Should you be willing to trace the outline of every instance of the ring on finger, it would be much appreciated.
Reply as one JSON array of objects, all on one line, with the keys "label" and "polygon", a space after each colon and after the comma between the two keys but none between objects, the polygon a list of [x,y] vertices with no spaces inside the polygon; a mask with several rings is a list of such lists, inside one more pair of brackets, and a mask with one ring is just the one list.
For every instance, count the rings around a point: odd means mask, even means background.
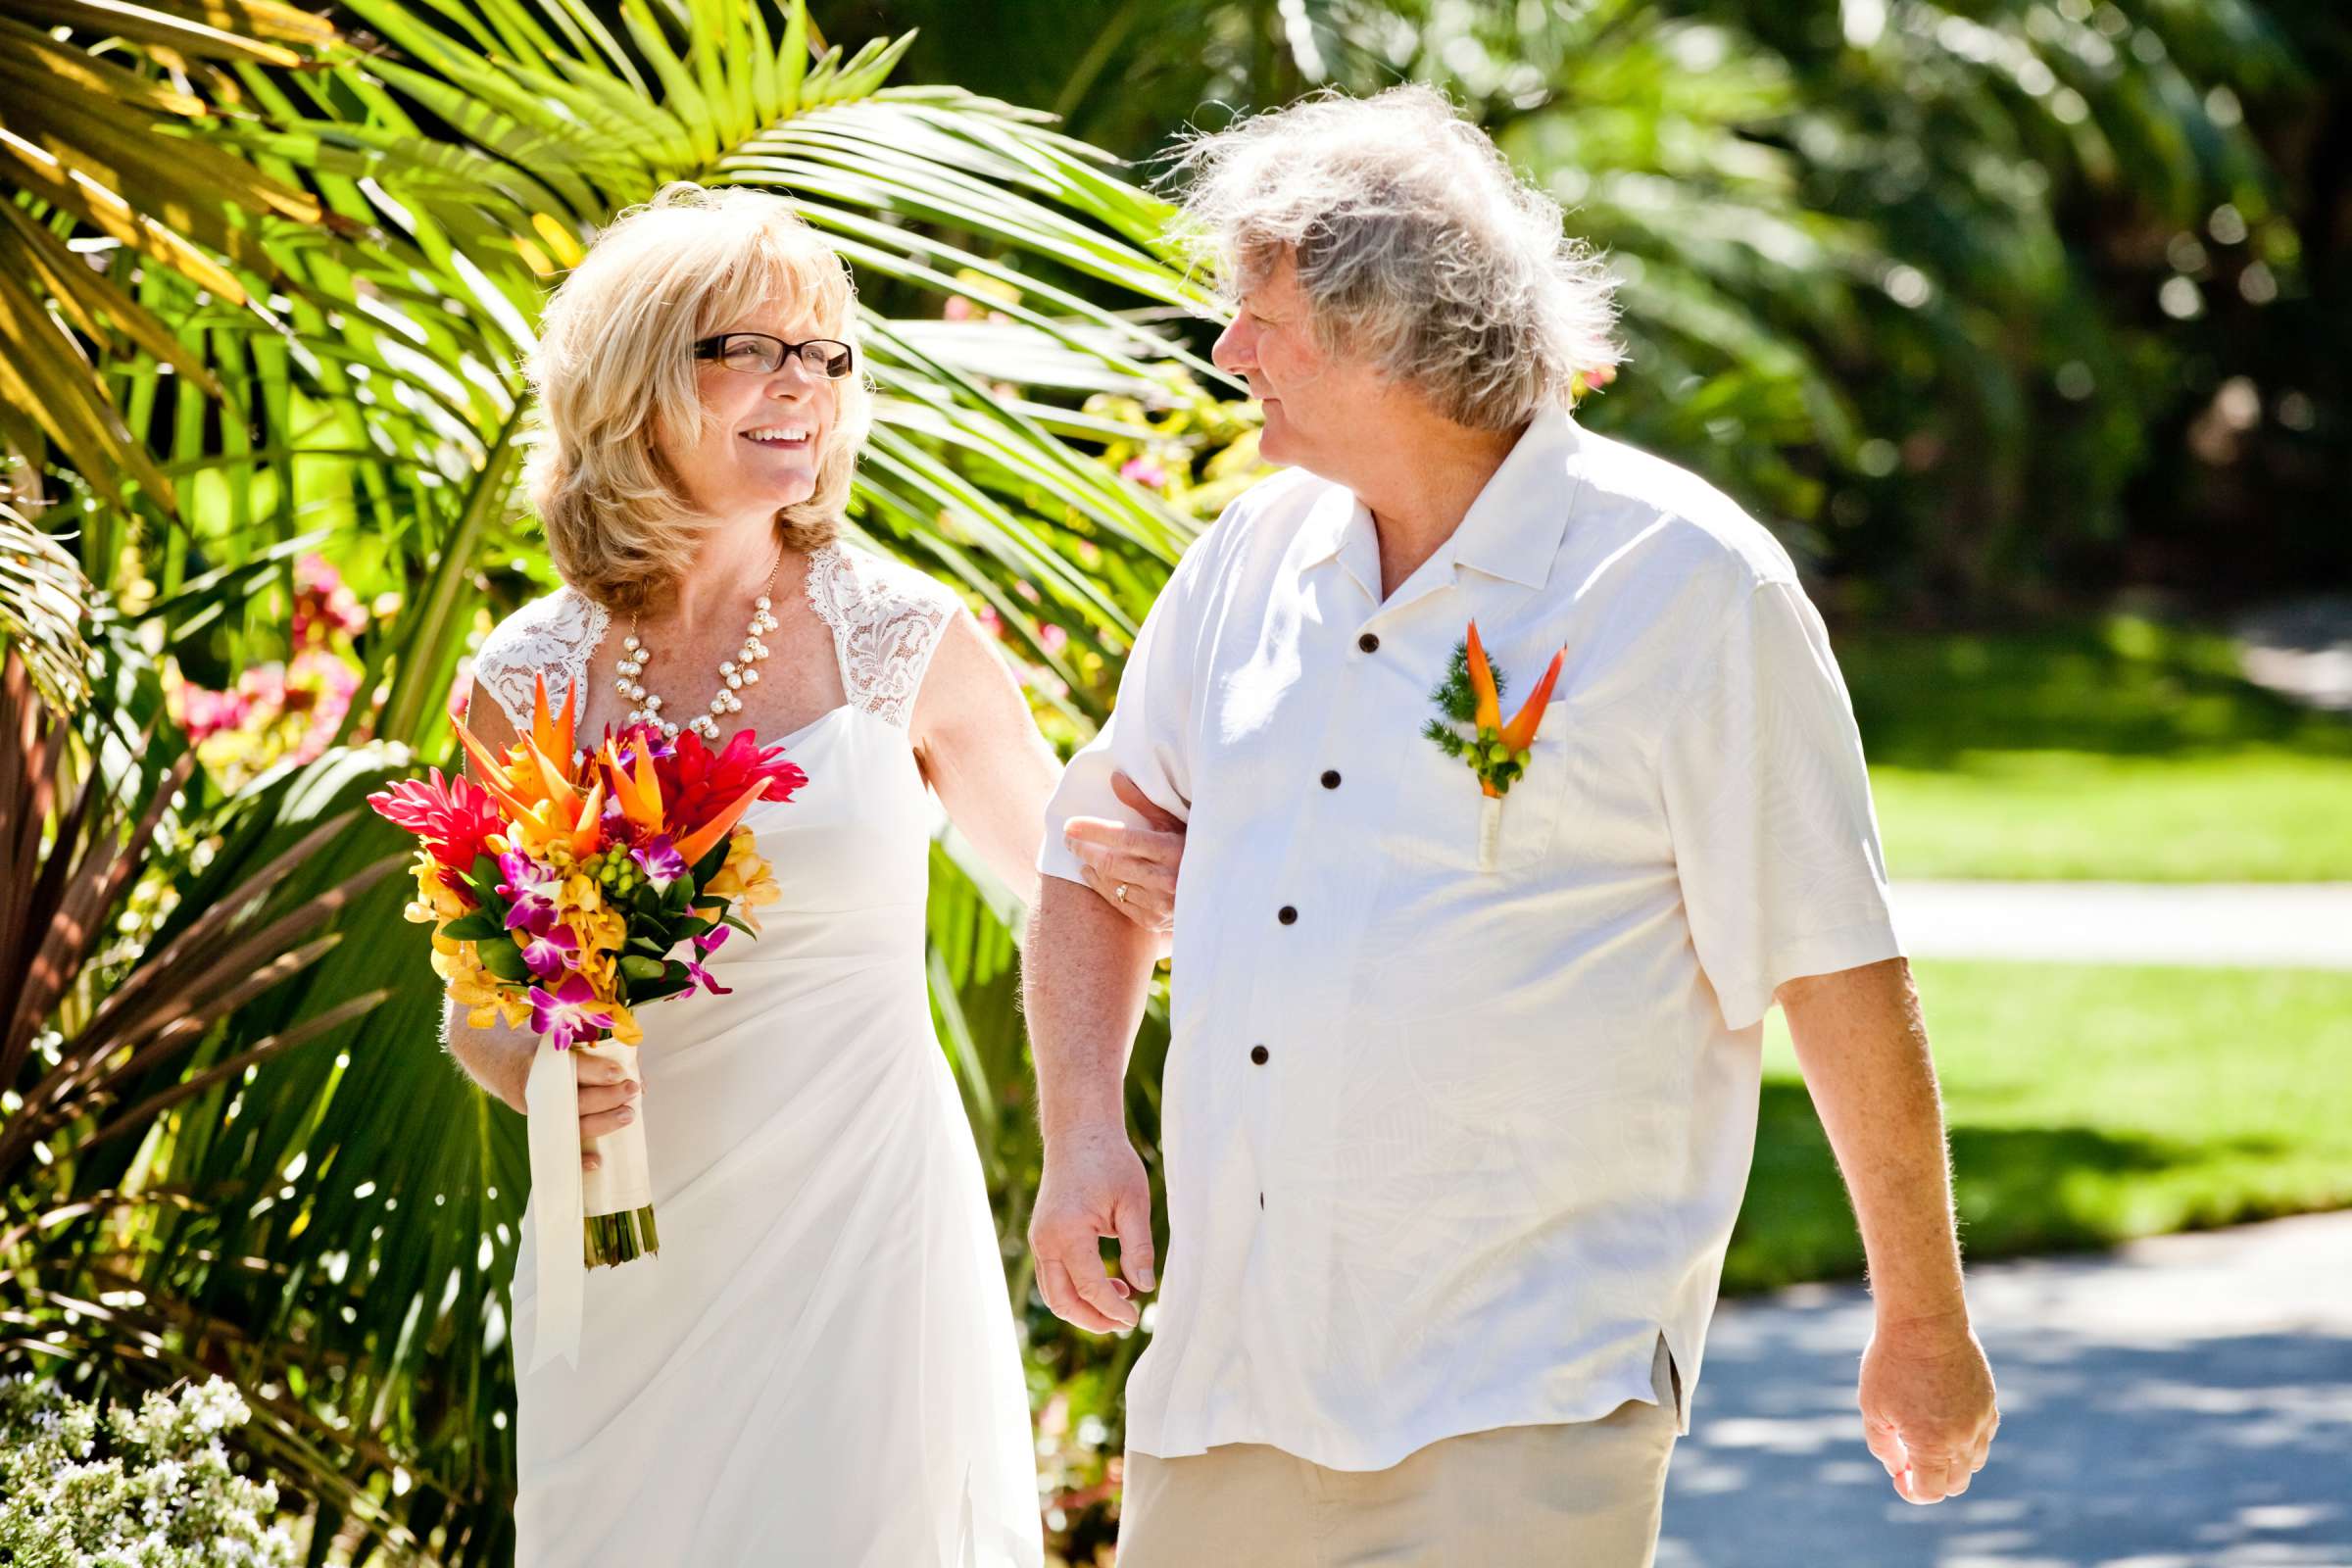
[{"label": "ring on finger", "polygon": [[1117,884],[1114,890],[1114,898],[1119,902],[1124,903],[1127,899],[1128,885],[1122,882]]}]

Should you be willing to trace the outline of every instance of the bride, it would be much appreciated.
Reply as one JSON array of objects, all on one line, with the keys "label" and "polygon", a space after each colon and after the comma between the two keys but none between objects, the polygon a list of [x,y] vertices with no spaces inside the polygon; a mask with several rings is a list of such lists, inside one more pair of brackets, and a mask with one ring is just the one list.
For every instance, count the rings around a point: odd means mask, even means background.
[{"label": "bride", "polygon": [[[972,1138],[930,1020],[924,964],[927,865],[936,803],[1006,884],[1028,894],[1055,760],[978,623],[931,579],[835,538],[870,405],[858,358],[853,291],[841,263],[778,197],[675,185],[609,230],[550,302],[532,368],[549,427],[529,479],[563,587],[501,623],[478,656],[468,722],[494,748],[526,727],[537,678],[555,695],[577,683],[583,737],[638,719],[782,744],[809,779],[791,802],[756,805],[747,816],[783,895],[760,911],[761,937],[726,945],[708,963],[728,994],[645,1009],[638,1082],[607,1082],[620,1070],[573,1052],[583,1140],[644,1117],[662,1252],[586,1276],[577,1348],[543,1340],[540,1258],[529,1216],[513,1288],[518,1385],[517,1565],[802,1564],[994,1568],[1042,1562],[1031,1426],[1001,1256]],[[444,1025],[451,1052],[483,1087],[523,1111],[533,1036],[470,1027],[450,1008]],[[1141,832],[1117,906],[1153,930],[1166,927],[1177,841]]]}]

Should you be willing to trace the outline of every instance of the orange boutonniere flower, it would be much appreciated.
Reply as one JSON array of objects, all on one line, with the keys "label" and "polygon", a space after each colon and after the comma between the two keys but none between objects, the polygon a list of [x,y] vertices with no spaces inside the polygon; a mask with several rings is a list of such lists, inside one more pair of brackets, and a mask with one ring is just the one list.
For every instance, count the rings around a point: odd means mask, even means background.
[{"label": "orange boutonniere flower", "polygon": [[1564,650],[1556,652],[1532,693],[1507,724],[1499,716],[1504,678],[1490,665],[1474,619],[1454,653],[1446,676],[1431,698],[1441,712],[1426,724],[1423,734],[1447,754],[1464,761],[1480,784],[1483,801],[1479,853],[1482,868],[1493,868],[1502,799],[1525,770],[1530,751],[1564,662]]}]

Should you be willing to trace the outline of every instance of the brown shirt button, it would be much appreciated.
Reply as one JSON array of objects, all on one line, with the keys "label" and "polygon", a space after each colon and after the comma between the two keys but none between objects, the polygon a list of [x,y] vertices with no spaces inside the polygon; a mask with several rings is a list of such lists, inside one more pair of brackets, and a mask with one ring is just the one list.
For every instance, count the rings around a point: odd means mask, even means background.
[{"label": "brown shirt button", "polygon": [[1336,770],[1326,769],[1320,776],[1320,782],[1325,789],[1337,789],[1342,781],[1342,775]]},{"label": "brown shirt button", "polygon": [[1294,906],[1284,906],[1278,911],[1277,918],[1280,923],[1287,926],[1296,923],[1298,916],[1298,912]]},{"label": "brown shirt button", "polygon": [[1252,1046],[1250,1054],[1251,1061],[1256,1064],[1263,1065],[1269,1060],[1269,1050],[1262,1044]]},{"label": "brown shirt button", "polygon": [[1360,635],[1358,639],[1358,646],[1361,651],[1367,654],[1376,653],[1380,645],[1380,638],[1375,634],[1367,632]]}]

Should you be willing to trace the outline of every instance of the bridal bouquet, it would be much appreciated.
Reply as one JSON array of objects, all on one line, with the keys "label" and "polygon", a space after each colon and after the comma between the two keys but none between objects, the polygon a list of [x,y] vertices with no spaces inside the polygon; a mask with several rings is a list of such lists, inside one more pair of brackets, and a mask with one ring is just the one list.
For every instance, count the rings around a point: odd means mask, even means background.
[{"label": "bridal bouquet", "polygon": [[[576,689],[554,718],[543,680],[537,689],[531,732],[499,758],[461,725],[458,732],[481,778],[410,780],[368,798],[373,809],[419,840],[409,919],[433,925],[431,963],[473,1026],[528,1027],[546,1043],[532,1068],[534,1181],[564,1178],[540,1167],[543,1138],[576,1139],[576,1088],[566,1050],[611,1056],[634,1076],[638,1006],[700,990],[725,994],[702,961],[735,930],[758,935],[748,911],[779,897],[770,869],[737,820],[756,800],[788,801],[807,775],[745,729],[715,752],[691,730],[671,740],[657,728],[634,724],[572,761]],[[576,1152],[561,1162],[580,1177],[584,1265],[619,1263],[658,1250],[642,1119],[597,1140],[598,1168],[581,1176]]]}]

